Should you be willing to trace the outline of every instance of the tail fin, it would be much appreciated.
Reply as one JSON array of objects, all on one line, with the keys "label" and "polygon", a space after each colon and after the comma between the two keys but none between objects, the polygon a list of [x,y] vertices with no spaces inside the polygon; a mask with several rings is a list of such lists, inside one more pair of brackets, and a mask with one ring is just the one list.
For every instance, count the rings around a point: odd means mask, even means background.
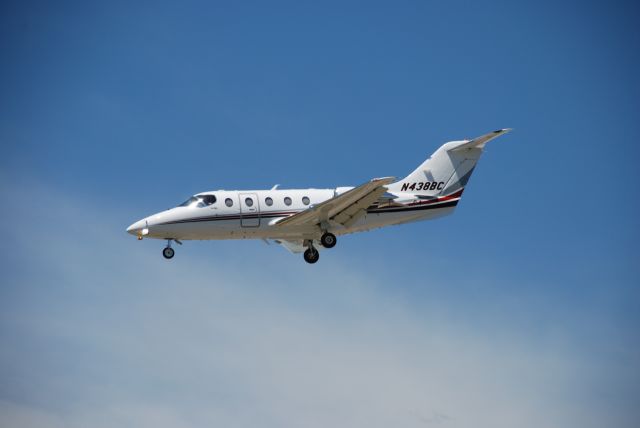
[{"label": "tail fin", "polygon": [[434,152],[432,156],[420,165],[416,170],[400,181],[387,185],[388,190],[393,193],[409,193],[426,197],[437,197],[450,195],[463,189],[466,185],[482,153],[485,144],[495,138],[510,131],[512,129],[502,129],[483,135],[472,140],[454,141],[446,143]]}]

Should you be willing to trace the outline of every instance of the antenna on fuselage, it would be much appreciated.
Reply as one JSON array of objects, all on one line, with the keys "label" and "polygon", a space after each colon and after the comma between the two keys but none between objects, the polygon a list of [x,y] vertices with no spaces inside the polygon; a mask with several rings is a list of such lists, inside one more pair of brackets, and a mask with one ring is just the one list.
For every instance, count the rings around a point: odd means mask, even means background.
[{"label": "antenna on fuselage", "polygon": [[269,190],[277,190],[277,189],[280,185],[281,184],[276,184]]}]

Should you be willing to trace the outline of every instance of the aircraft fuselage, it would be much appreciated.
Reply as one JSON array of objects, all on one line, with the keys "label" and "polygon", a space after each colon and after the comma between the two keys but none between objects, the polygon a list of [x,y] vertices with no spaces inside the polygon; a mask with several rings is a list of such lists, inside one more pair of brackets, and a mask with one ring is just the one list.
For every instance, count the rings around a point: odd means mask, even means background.
[{"label": "aircraft fuselage", "polygon": [[[131,233],[148,238],[188,240],[265,239],[317,239],[322,232],[321,225],[287,226],[276,226],[277,221],[305,210],[353,188],[351,186],[333,189],[286,189],[264,190],[229,191],[222,190],[200,193],[196,197],[211,195],[215,197],[215,201],[209,205],[196,201],[191,205],[177,207],[154,214],[135,223],[127,230]],[[421,200],[400,195],[395,195],[394,199],[388,198],[370,205],[363,216],[349,226],[331,225],[332,232],[336,235],[340,235],[369,230],[385,226],[439,217],[451,213],[461,195],[441,201],[433,200]],[[146,233],[141,235],[146,228]]]}]

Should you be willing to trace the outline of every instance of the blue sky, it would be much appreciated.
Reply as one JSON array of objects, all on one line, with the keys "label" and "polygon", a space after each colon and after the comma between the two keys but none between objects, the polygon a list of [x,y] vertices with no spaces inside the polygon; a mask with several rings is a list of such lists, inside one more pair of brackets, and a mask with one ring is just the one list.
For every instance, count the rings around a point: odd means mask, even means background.
[{"label": "blue sky", "polygon": [[[3,282],[0,291],[0,419],[4,425],[44,427],[117,426],[390,426],[637,426],[640,395],[638,201],[640,58],[637,6],[629,2],[322,2],[178,2],[39,3],[5,1],[0,7],[0,114]],[[489,145],[453,217],[345,237],[313,267],[278,247],[259,242],[187,242],[169,264],[160,257],[162,242],[137,241],[123,231],[132,221],[180,202],[193,193],[219,188],[320,187],[355,185],[377,176],[405,176],[445,141],[471,137],[505,126],[516,130]]]}]

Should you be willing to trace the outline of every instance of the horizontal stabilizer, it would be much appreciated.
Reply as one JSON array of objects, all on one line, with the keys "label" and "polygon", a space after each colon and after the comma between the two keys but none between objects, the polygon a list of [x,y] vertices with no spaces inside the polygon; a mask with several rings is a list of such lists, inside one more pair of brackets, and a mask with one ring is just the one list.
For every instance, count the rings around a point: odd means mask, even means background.
[{"label": "horizontal stabilizer", "polygon": [[452,150],[461,150],[471,148],[478,148],[482,149],[487,142],[500,136],[512,130],[511,128],[507,128],[503,129],[500,129],[473,139],[466,142],[453,148]]}]

